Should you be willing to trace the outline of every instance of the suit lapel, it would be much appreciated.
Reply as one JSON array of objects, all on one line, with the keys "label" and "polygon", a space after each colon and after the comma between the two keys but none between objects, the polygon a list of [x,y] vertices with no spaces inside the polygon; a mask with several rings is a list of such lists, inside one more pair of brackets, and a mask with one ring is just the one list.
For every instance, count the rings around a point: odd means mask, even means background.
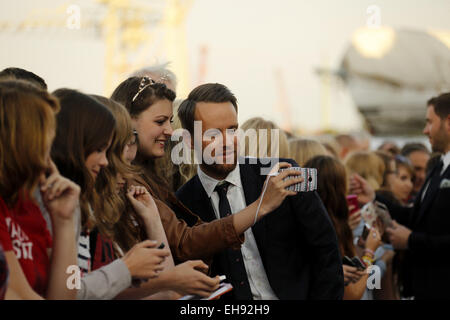
[{"label": "suit lapel", "polygon": [[[450,170],[450,166],[448,167],[447,167],[445,171],[440,177],[439,184],[433,189],[431,189],[431,179],[430,182],[430,186],[429,186],[422,203],[421,203],[418,215],[418,217],[416,220],[416,224],[418,224],[434,201],[434,200],[439,192],[439,189],[440,181],[449,174]],[[431,177],[434,172],[434,169],[431,175]],[[420,195],[422,196],[422,192]]]},{"label": "suit lapel", "polygon": [[196,209],[191,211],[195,212],[204,222],[210,222],[216,219],[215,213],[210,199],[206,193],[200,180],[197,174],[193,182],[193,189],[192,187],[193,194],[192,194],[194,201],[192,201],[192,205]]},{"label": "suit lapel", "polygon": [[[252,170],[250,165],[240,164],[240,173],[242,186],[243,186],[246,203],[247,206],[256,201],[262,192],[261,187],[261,183],[257,174]],[[264,250],[265,246],[266,239],[265,224],[265,219],[258,221],[252,228],[252,231],[255,237],[260,253]],[[261,255],[262,259],[264,257]]]},{"label": "suit lapel", "polygon": [[413,209],[413,213],[410,218],[409,221],[411,226],[415,225],[417,222],[420,216],[421,207],[423,204],[421,200],[422,199],[425,188],[429,183],[434,171],[433,169],[427,176],[423,185],[416,197],[414,201]]}]

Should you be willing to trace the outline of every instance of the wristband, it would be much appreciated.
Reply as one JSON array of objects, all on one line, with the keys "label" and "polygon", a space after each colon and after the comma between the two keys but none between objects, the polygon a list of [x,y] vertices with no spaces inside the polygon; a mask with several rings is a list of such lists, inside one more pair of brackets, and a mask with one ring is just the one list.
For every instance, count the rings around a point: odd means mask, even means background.
[{"label": "wristband", "polygon": [[369,267],[373,265],[374,259],[369,257],[365,255],[366,256],[364,256],[361,258],[366,265],[366,267]]},{"label": "wristband", "polygon": [[373,251],[370,249],[366,249],[368,248],[364,249],[364,253],[368,253],[372,255],[373,258],[375,255],[374,251]]}]

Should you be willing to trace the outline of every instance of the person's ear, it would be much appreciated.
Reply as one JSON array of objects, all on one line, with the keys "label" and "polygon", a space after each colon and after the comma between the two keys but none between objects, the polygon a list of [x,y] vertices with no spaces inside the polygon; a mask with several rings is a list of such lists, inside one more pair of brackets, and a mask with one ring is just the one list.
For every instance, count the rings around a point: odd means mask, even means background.
[{"label": "person's ear", "polygon": [[450,114],[449,114],[444,121],[445,121],[445,127],[447,131],[447,133],[450,133]]}]

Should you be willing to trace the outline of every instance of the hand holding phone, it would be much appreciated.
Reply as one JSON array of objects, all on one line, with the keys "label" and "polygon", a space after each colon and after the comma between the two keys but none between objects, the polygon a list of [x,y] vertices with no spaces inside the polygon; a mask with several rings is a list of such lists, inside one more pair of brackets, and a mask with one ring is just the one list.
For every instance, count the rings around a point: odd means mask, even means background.
[{"label": "hand holding phone", "polygon": [[366,265],[363,263],[359,257],[356,256],[352,258],[352,260],[354,263],[356,268],[360,271],[364,271],[366,269]]},{"label": "hand holding phone", "polygon": [[352,259],[347,256],[344,256],[343,259],[343,264],[353,267],[357,267],[356,266]]},{"label": "hand holding phone", "polygon": [[374,202],[375,206],[375,210],[377,215],[382,221],[385,227],[392,227],[392,219],[389,213],[389,211],[387,207],[383,203],[376,201]]},{"label": "hand holding phone", "polygon": [[[308,192],[317,190],[317,169],[313,168],[289,167],[291,168],[284,168],[280,169],[280,172],[283,172],[285,170],[296,170],[301,172],[301,177],[303,177],[304,181],[300,183],[295,184],[286,188],[288,190],[298,192]],[[290,179],[295,178],[295,176],[289,176],[285,179]]]}]

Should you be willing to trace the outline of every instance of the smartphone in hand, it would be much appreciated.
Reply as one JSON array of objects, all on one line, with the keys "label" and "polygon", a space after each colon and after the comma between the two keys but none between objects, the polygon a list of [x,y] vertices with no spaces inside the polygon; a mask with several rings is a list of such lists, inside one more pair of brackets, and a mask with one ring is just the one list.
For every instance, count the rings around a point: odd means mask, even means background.
[{"label": "smartphone in hand", "polygon": [[347,256],[344,256],[343,259],[343,264],[346,265],[353,267],[357,267],[356,266],[352,259]]},{"label": "smartphone in hand", "polygon": [[360,271],[364,271],[366,269],[366,265],[363,263],[359,257],[356,256],[352,258],[352,260],[354,263],[356,268]]},{"label": "smartphone in hand", "polygon": [[351,194],[346,197],[347,201],[347,203],[348,207],[353,206],[353,207],[349,212],[349,216],[353,214],[359,210],[359,206],[357,198],[357,195]]},{"label": "smartphone in hand", "polygon": [[[296,170],[301,172],[301,177],[303,177],[304,181],[288,187],[286,189],[291,191],[300,192],[309,192],[317,190],[317,170],[318,169],[314,168],[289,167],[291,168],[284,168],[280,169],[280,173],[286,170]],[[288,176],[288,177],[284,179],[292,179],[298,177],[296,176]]]}]

